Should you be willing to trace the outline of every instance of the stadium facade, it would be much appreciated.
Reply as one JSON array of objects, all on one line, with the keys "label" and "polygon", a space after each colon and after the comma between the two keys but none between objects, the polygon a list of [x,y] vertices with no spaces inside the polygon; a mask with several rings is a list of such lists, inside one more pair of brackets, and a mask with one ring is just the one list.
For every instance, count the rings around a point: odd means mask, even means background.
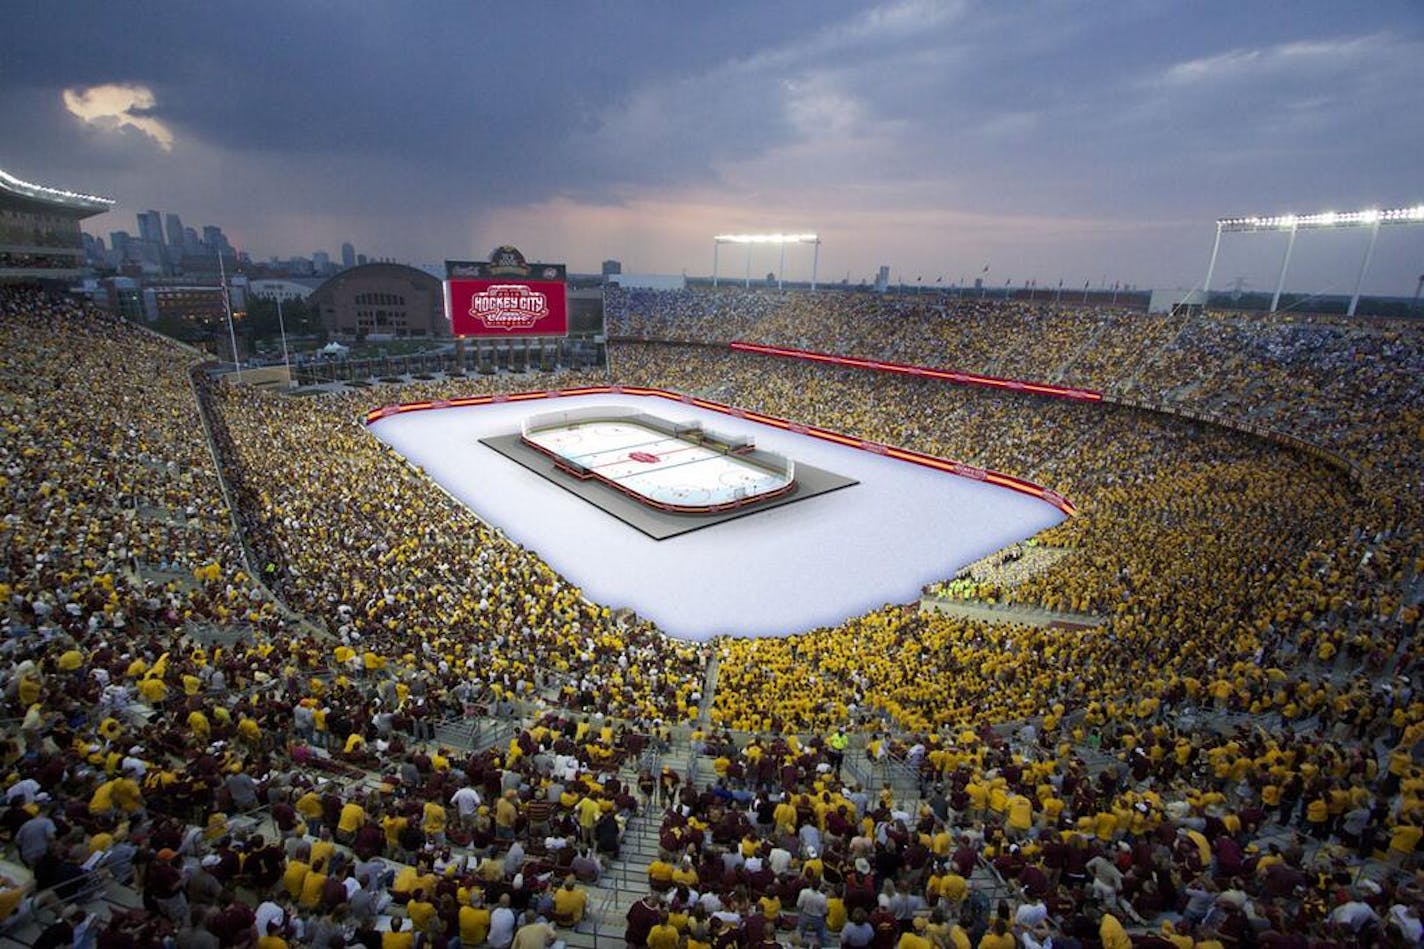
[{"label": "stadium facade", "polygon": [[319,314],[327,331],[344,338],[379,338],[442,337],[451,335],[445,313],[441,281],[422,270],[396,263],[375,263],[356,266],[331,278],[310,294],[309,301]]},{"label": "stadium facade", "polygon": [[83,274],[84,250],[80,222],[109,210],[115,202],[108,198],[27,182],[0,169],[0,282],[73,281]]}]

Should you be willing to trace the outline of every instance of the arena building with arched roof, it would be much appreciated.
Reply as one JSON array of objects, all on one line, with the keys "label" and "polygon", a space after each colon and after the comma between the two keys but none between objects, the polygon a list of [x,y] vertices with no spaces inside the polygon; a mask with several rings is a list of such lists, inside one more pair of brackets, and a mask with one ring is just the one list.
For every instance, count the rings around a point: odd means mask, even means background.
[{"label": "arena building with arched roof", "polygon": [[369,339],[449,336],[450,330],[444,311],[443,290],[440,280],[421,270],[401,264],[383,262],[363,265],[346,270],[326,281],[311,294],[309,301],[319,314],[327,330],[340,337]]}]

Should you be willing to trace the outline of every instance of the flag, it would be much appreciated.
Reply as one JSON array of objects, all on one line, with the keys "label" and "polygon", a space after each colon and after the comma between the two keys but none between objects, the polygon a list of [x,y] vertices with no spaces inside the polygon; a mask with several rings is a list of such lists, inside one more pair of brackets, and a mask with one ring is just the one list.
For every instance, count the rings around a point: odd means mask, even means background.
[{"label": "flag", "polygon": [[990,267],[987,263],[981,272],[982,273],[988,273],[990,269]]}]

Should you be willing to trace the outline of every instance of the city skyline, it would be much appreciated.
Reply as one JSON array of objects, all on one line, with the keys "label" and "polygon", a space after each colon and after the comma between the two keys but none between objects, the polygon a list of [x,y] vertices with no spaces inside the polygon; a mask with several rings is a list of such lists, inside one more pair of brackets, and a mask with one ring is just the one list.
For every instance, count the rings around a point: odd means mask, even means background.
[{"label": "city skyline", "polygon": [[[146,245],[153,251],[154,263],[176,263],[179,256],[222,251],[224,256],[261,265],[292,265],[304,261],[317,275],[332,274],[366,261],[367,254],[358,254],[350,240],[340,243],[339,264],[331,258],[330,253],[321,248],[302,254],[283,256],[233,246],[219,224],[204,224],[200,236],[196,228],[182,226],[181,213],[151,208],[136,213],[137,237],[120,227],[109,231],[107,246],[102,233],[92,226],[84,227],[85,238],[93,241],[93,247],[104,254],[108,265],[118,267],[125,258],[127,247],[137,248],[132,259],[145,259],[138,249]],[[163,251],[177,247],[181,255],[166,256]]]},{"label": "city skyline", "polygon": [[[1,165],[26,179],[112,195],[119,204],[85,229],[108,234],[148,209],[179,208],[199,219],[223,221],[234,245],[259,257],[306,255],[352,241],[376,258],[427,261],[484,254],[501,242],[588,273],[615,257],[631,272],[710,274],[714,234],[730,231],[817,231],[823,281],[871,279],[882,263],[907,280],[970,282],[988,266],[987,283],[1194,285],[1204,277],[1217,217],[1412,206],[1424,201],[1416,160],[1424,135],[1415,100],[1424,82],[1424,16],[1415,4],[1393,0],[1358,9],[1306,1],[1286,20],[1268,8],[1209,2],[1179,4],[789,3],[771,9],[738,1],[705,10],[635,3],[604,10],[540,7],[514,19],[456,4],[371,6],[360,18],[332,18],[316,7],[258,4],[251,15],[261,42],[240,42],[222,10],[192,7],[163,18],[121,15],[130,4],[22,4],[1,44],[7,82],[0,86]],[[1294,249],[1290,289],[1338,293],[1352,286],[1368,235],[1347,231],[1304,235]],[[1270,290],[1286,239],[1236,235],[1225,241],[1213,286]],[[1424,265],[1424,227],[1380,235],[1365,292],[1408,295]],[[785,277],[806,279],[810,260],[788,252]],[[756,275],[781,268],[774,249],[753,258]],[[526,69],[521,58],[537,48],[544,68]]]}]

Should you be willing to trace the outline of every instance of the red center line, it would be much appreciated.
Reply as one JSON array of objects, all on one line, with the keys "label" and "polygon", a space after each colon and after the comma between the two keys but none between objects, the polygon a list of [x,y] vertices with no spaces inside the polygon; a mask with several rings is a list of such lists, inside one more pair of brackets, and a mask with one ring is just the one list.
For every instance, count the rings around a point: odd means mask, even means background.
[{"label": "red center line", "polygon": [[[665,460],[670,456],[677,453],[694,449],[701,448],[702,446],[685,444],[684,447],[656,453],[660,460]],[[612,465],[625,463],[633,459],[626,456],[601,464],[586,466],[589,470],[595,470],[608,467]],[[643,469],[647,472],[651,472],[659,469],[655,468]]]}]

